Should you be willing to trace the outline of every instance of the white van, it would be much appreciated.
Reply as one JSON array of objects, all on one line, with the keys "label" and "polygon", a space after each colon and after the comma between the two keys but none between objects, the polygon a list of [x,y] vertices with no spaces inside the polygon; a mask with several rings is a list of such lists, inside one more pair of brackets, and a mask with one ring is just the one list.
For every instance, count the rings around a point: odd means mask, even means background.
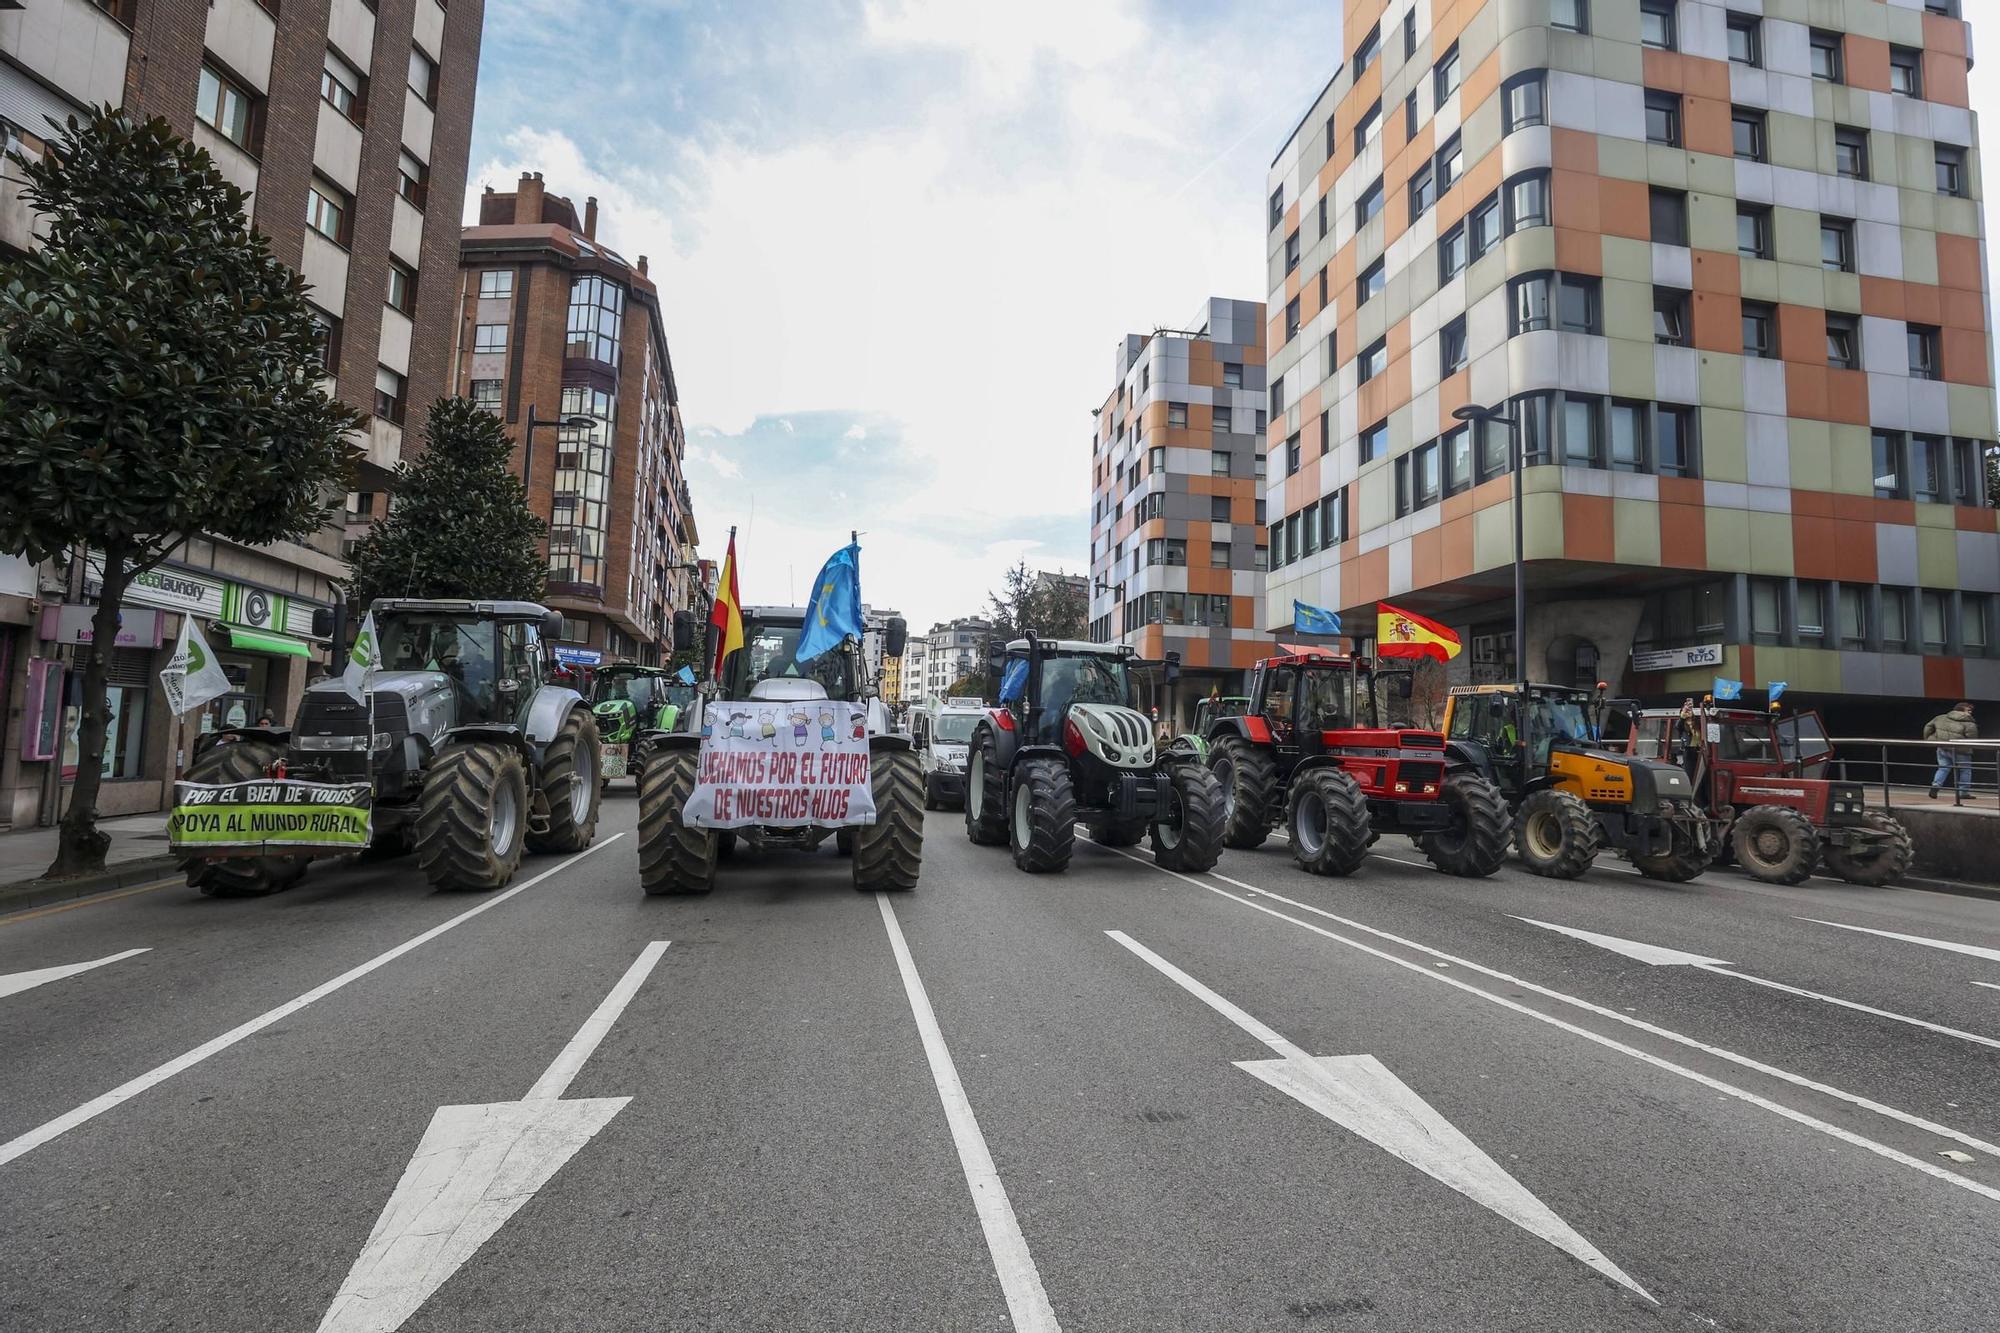
[{"label": "white van", "polygon": [[911,722],[913,742],[921,758],[925,787],[925,809],[963,808],[968,743],[975,723],[987,712],[985,702],[977,697],[948,697],[914,713]]}]

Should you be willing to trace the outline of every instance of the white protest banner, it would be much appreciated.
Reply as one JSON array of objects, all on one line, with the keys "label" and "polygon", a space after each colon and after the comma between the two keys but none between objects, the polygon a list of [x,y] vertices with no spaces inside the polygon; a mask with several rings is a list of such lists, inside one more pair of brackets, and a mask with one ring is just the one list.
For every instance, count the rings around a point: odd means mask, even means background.
[{"label": "white protest banner", "polygon": [[833,827],[874,824],[865,704],[820,700],[713,702],[705,706],[697,782],[683,814],[683,822],[693,827],[723,829],[757,825],[781,827]]}]

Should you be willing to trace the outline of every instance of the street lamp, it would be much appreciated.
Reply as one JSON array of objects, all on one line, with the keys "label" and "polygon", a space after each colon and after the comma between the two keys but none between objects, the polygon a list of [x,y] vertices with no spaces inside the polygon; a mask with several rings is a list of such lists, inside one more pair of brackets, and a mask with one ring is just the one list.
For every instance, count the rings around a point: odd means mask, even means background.
[{"label": "street lamp", "polygon": [[1467,404],[1454,410],[1453,417],[1461,422],[1501,426],[1508,431],[1513,521],[1514,549],[1513,574],[1515,611],[1514,618],[1514,648],[1516,659],[1516,681],[1525,702],[1527,687],[1524,542],[1523,533],[1523,463],[1520,419],[1500,408]]},{"label": "street lamp", "polygon": [[524,454],[523,473],[524,484],[531,480],[531,472],[534,432],[542,428],[590,428],[596,424],[595,419],[585,415],[570,415],[552,419],[537,419],[535,404],[530,403],[523,433]]}]

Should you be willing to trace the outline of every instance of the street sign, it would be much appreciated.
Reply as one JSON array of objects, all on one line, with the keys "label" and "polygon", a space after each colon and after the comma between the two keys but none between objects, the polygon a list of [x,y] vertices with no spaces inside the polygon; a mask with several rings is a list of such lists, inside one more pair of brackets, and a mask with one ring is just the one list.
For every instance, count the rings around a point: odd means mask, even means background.
[{"label": "street sign", "polygon": [[602,652],[593,649],[558,645],[554,650],[555,657],[558,662],[568,666],[596,666],[602,662]]},{"label": "street sign", "polygon": [[1720,666],[1723,661],[1723,644],[1712,644],[1701,646],[1634,652],[1629,663],[1633,672],[1656,672],[1680,669],[1712,667]]}]

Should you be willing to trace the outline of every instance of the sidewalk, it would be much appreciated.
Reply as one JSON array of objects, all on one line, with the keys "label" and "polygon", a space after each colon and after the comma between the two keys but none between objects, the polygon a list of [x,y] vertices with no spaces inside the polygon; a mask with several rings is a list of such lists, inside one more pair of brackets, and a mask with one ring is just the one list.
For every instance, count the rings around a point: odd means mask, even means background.
[{"label": "sidewalk", "polygon": [[[168,862],[167,811],[100,820],[98,827],[113,839],[106,853],[106,873],[101,876],[85,876],[73,882],[81,893],[111,886],[129,877],[154,878],[173,873]],[[0,834],[0,895],[11,905],[26,905],[3,891],[39,879],[56,856],[59,829],[31,826]]]}]

